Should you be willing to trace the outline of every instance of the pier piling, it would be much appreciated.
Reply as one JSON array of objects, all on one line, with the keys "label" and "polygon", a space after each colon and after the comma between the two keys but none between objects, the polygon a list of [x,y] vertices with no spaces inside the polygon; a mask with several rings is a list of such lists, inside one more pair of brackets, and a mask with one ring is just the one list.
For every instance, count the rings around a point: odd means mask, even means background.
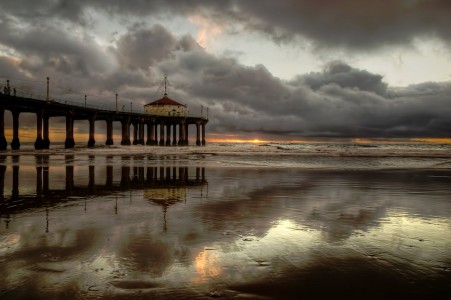
[{"label": "pier piling", "polygon": [[0,150],[6,150],[7,148],[7,142],[5,137],[4,126],[4,111],[5,111],[4,107],[0,107]]},{"label": "pier piling", "polygon": [[112,120],[108,120],[106,121],[107,125],[107,139],[105,144],[108,145],[113,145],[113,122]]},{"label": "pier piling", "polygon": [[20,149],[19,132],[19,116],[20,112],[15,110],[12,111],[13,121],[13,138],[11,144],[11,148],[14,150],[18,150]]},{"label": "pier piling", "polygon": [[91,116],[89,119],[89,134],[88,147],[94,147],[95,145],[95,121],[96,117],[95,116]]}]

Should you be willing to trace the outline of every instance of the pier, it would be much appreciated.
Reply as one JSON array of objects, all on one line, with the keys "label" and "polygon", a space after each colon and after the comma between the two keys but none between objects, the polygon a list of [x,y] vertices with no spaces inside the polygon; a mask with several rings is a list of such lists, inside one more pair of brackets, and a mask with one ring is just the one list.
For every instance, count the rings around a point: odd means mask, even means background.
[{"label": "pier", "polygon": [[[8,146],[5,136],[5,127],[4,116],[5,110],[10,110],[13,119],[12,138],[10,145],[12,150],[20,150],[19,121],[19,114],[24,113],[36,113],[36,134],[35,149],[48,149],[51,142],[49,138],[49,118],[54,117],[66,117],[66,127],[65,148],[71,148],[75,147],[74,132],[74,120],[89,120],[89,138],[87,147],[95,147],[95,121],[106,122],[106,145],[113,145],[113,122],[120,122],[122,129],[121,145],[180,146],[189,146],[189,125],[194,125],[196,129],[196,146],[206,145],[205,133],[208,116],[169,116],[155,115],[131,111],[118,110],[117,95],[115,108],[105,107],[95,107],[91,105],[86,105],[86,96],[84,104],[68,101],[51,99],[49,95],[49,81],[47,77],[47,95],[44,99],[21,93],[16,93],[16,90],[7,79],[7,85],[0,92],[0,150],[6,150]],[[133,139],[131,139],[130,132],[133,124]]]}]

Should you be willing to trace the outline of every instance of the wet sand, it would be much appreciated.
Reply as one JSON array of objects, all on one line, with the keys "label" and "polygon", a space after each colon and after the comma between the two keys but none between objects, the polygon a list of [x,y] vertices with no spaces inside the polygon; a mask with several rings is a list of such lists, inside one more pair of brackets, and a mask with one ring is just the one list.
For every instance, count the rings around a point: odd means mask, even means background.
[{"label": "wet sand", "polygon": [[92,156],[82,159],[72,156],[48,156],[44,157],[9,157],[0,164],[0,299],[7,299],[247,299],[449,299],[451,295],[451,175],[450,169],[380,170],[308,170],[297,168],[222,167],[185,164],[178,159],[151,163],[142,157],[112,157]]}]

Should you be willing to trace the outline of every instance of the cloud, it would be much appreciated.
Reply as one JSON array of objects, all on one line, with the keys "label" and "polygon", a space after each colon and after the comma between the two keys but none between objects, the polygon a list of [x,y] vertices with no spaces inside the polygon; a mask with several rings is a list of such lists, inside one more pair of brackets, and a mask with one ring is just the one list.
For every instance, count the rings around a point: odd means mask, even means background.
[{"label": "cloud", "polygon": [[[64,5],[65,1],[36,1],[39,5],[23,1],[18,5],[6,3],[1,14],[0,55],[1,75],[37,81],[41,89],[45,86],[43,80],[47,76],[51,77],[52,95],[68,99],[80,99],[87,93],[92,104],[110,103],[116,92],[127,106],[132,98],[134,107],[156,99],[158,86],[163,74],[167,73],[171,82],[170,97],[187,105],[191,113],[200,114],[201,106],[209,106],[209,133],[234,133],[277,134],[284,138],[300,136],[367,137],[447,137],[451,135],[451,87],[449,82],[430,82],[399,88],[388,86],[380,75],[367,70],[355,68],[347,62],[333,61],[325,65],[323,71],[298,75],[288,82],[275,76],[263,65],[245,66],[234,58],[215,55],[208,52],[189,34],[177,36],[163,25],[151,25],[139,21],[139,17],[171,12],[176,15],[200,15],[203,21],[224,26],[237,22],[246,28],[266,32],[276,38],[283,36],[288,40],[297,36],[306,36],[323,46],[333,43],[355,49],[370,48],[407,41],[419,35],[434,31],[438,36],[447,36],[435,25],[447,13],[437,13],[437,19],[427,24],[420,17],[420,7],[426,11],[421,16],[426,19],[440,8],[444,9],[446,4],[440,1],[390,2],[384,12],[379,4],[370,3],[366,11],[360,2],[348,1],[345,8],[334,5],[328,8],[308,1],[284,2],[262,1],[252,9],[246,1],[203,2],[205,1],[182,1],[145,2],[141,1],[118,2],[80,1],[73,7]],[[125,32],[118,32],[108,45],[101,43],[91,31],[92,21],[89,16],[93,9],[116,18],[129,18]],[[37,13],[28,21],[28,12],[22,12],[19,8],[29,4],[29,9],[36,9]],[[49,8],[55,15],[45,15],[43,8]],[[399,33],[404,36],[397,42],[391,39]],[[408,18],[412,18],[413,26],[405,26]],[[407,16],[401,14],[407,10],[412,14]]]},{"label": "cloud", "polygon": [[419,37],[437,37],[449,44],[451,35],[448,29],[451,25],[451,3],[446,0],[403,0],[367,1],[353,0],[337,1],[284,0],[278,1],[260,0],[257,5],[251,1],[224,0],[220,1],[183,0],[165,1],[142,1],[138,0],[116,1],[83,0],[77,1],[23,0],[21,1],[9,1],[1,6],[5,13],[34,20],[42,20],[50,16],[58,20],[66,20],[86,26],[91,26],[95,21],[89,13],[93,10],[126,20],[151,16],[182,16],[194,19],[196,23],[209,24],[211,28],[234,30],[238,27],[243,29],[261,32],[268,35],[278,42],[288,43],[297,37],[308,38],[319,47],[343,48],[366,51],[394,45],[407,45]]},{"label": "cloud", "polygon": [[293,80],[286,82],[274,76],[262,65],[251,67],[243,66],[233,59],[217,57],[202,51],[189,51],[178,54],[175,60],[162,63],[160,67],[175,72],[180,69],[180,73],[174,77],[176,87],[182,87],[189,98],[189,106],[208,105],[211,109],[211,119],[209,127],[221,132],[257,132],[310,136],[369,136],[373,137],[384,136],[448,136],[451,111],[449,104],[450,83],[432,83],[410,86],[402,90],[391,88],[384,83],[381,76],[365,70],[356,69],[343,62],[336,61],[326,65],[323,72],[300,75]]},{"label": "cloud", "polygon": [[435,35],[449,42],[450,34],[446,28],[450,25],[451,7],[449,1],[405,1],[401,0],[389,1],[366,1],[350,0],[337,2],[329,1],[312,2],[307,0],[293,1],[278,1],[276,5],[274,1],[264,0],[256,6],[249,2],[243,2],[240,6],[240,14],[248,19],[248,27],[267,33],[277,40],[287,42],[297,36],[307,37],[322,47],[343,47],[364,50],[369,50],[389,45],[409,44],[415,37]]},{"label": "cloud", "polygon": [[198,31],[196,38],[196,42],[203,47],[207,48],[224,30],[223,26],[215,22],[214,23],[208,19],[201,15],[194,15],[187,17],[190,21],[197,25]]},{"label": "cloud", "polygon": [[[0,70],[2,70],[2,73],[7,74],[12,77],[17,77],[22,76],[22,74],[19,69],[19,64],[17,60],[11,57],[2,56],[4,57],[0,57]],[[7,83],[2,81],[4,80],[2,80],[1,84],[5,84]],[[5,80],[6,82],[6,77]]]},{"label": "cloud", "polygon": [[55,20],[55,19],[59,20],[77,22],[81,24],[86,24],[84,20],[86,16],[84,15],[85,6],[89,1],[81,1],[51,0],[16,0],[14,1],[2,1],[1,6],[3,13],[2,18],[8,15],[11,15],[24,20],[27,20],[31,23],[44,21],[50,19]]},{"label": "cloud", "polygon": [[365,70],[358,70],[341,61],[333,61],[325,66],[324,72],[320,73],[314,73],[298,76],[297,80],[307,85],[316,91],[321,87],[331,83],[336,84],[343,88],[355,88],[364,91],[369,91],[378,94],[385,94],[388,85],[382,81],[383,77],[377,74],[373,74]]},{"label": "cloud", "polygon": [[6,17],[1,19],[0,24],[2,28],[0,35],[0,45],[3,45],[11,53],[8,57],[17,61],[18,67],[24,75],[21,77],[26,77],[38,80],[45,80],[45,77],[49,76],[54,79],[57,78],[61,84],[69,84],[74,88],[78,88],[86,85],[87,78],[98,78],[111,71],[112,66],[111,55],[102,46],[98,44],[94,37],[85,32],[74,31],[71,26],[58,26],[58,24],[42,23],[37,27],[27,23],[23,24],[13,18]]},{"label": "cloud", "polygon": [[160,25],[157,25],[149,29],[137,27],[133,28],[124,35],[120,37],[117,43],[117,54],[120,62],[125,66],[132,69],[140,69],[146,71],[157,62],[171,58],[171,50],[175,47],[176,41],[173,35]]}]

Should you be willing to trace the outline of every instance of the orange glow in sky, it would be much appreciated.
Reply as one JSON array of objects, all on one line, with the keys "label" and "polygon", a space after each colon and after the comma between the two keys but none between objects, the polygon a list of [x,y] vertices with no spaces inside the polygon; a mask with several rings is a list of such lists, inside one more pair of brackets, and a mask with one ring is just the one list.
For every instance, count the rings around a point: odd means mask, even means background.
[{"label": "orange glow in sky", "polygon": [[451,144],[451,138],[413,138],[412,141],[417,142],[425,142],[432,143],[447,144]]},{"label": "orange glow in sky", "polygon": [[[207,143],[211,142],[216,143],[253,143],[257,144],[274,142],[275,143],[328,143],[336,141],[340,141],[340,139],[312,138],[288,140],[265,139],[260,137],[250,137],[245,135],[233,134],[222,134],[212,133],[207,135]],[[451,138],[355,138],[353,139],[344,139],[344,140],[356,143],[373,144],[384,143],[382,144],[397,143],[428,143],[451,144]],[[19,128],[19,137],[21,142],[34,142],[36,139],[36,129],[29,127]],[[49,137],[51,142],[64,142],[66,135],[65,128],[50,128]],[[87,142],[90,134],[77,132],[78,131],[76,127],[74,127],[74,136],[75,142]],[[106,139],[106,133],[99,129],[95,134],[96,143],[104,143]],[[5,137],[9,143],[12,139],[12,128],[5,128]],[[114,141],[121,141],[121,133],[115,132],[113,136]]]},{"label": "orange glow in sky", "polygon": [[398,139],[386,139],[382,138],[378,139],[362,138],[355,138],[357,139],[352,139],[352,142],[359,143],[375,144],[380,143],[386,144],[391,143],[395,144],[404,143],[430,143],[447,144],[451,143],[451,138],[420,138]]},{"label": "orange glow in sky", "polygon": [[[36,138],[36,129],[32,128],[19,128],[19,138],[21,142],[35,142]],[[59,129],[54,130],[49,130],[49,138],[51,142],[65,142],[66,134],[65,130]],[[75,142],[81,142],[88,141],[89,137],[89,133],[81,133],[77,132],[76,128],[74,128],[74,136]],[[102,132],[96,132],[95,137],[96,141],[101,143],[106,141],[106,133]],[[5,137],[8,142],[12,140],[12,129],[5,129]],[[121,141],[121,134],[116,134],[112,137],[116,141]]]},{"label": "orange glow in sky", "polygon": [[212,133],[207,135],[207,142],[220,143],[253,143],[257,144],[264,143],[278,142],[282,142],[301,143],[308,142],[310,141],[304,140],[285,140],[265,139],[257,136],[257,137],[235,134],[220,134]]},{"label": "orange glow in sky", "polygon": [[210,142],[225,143],[260,143],[271,142],[271,141],[256,139],[244,139],[234,138],[230,139],[224,138],[212,138],[207,140]]}]

